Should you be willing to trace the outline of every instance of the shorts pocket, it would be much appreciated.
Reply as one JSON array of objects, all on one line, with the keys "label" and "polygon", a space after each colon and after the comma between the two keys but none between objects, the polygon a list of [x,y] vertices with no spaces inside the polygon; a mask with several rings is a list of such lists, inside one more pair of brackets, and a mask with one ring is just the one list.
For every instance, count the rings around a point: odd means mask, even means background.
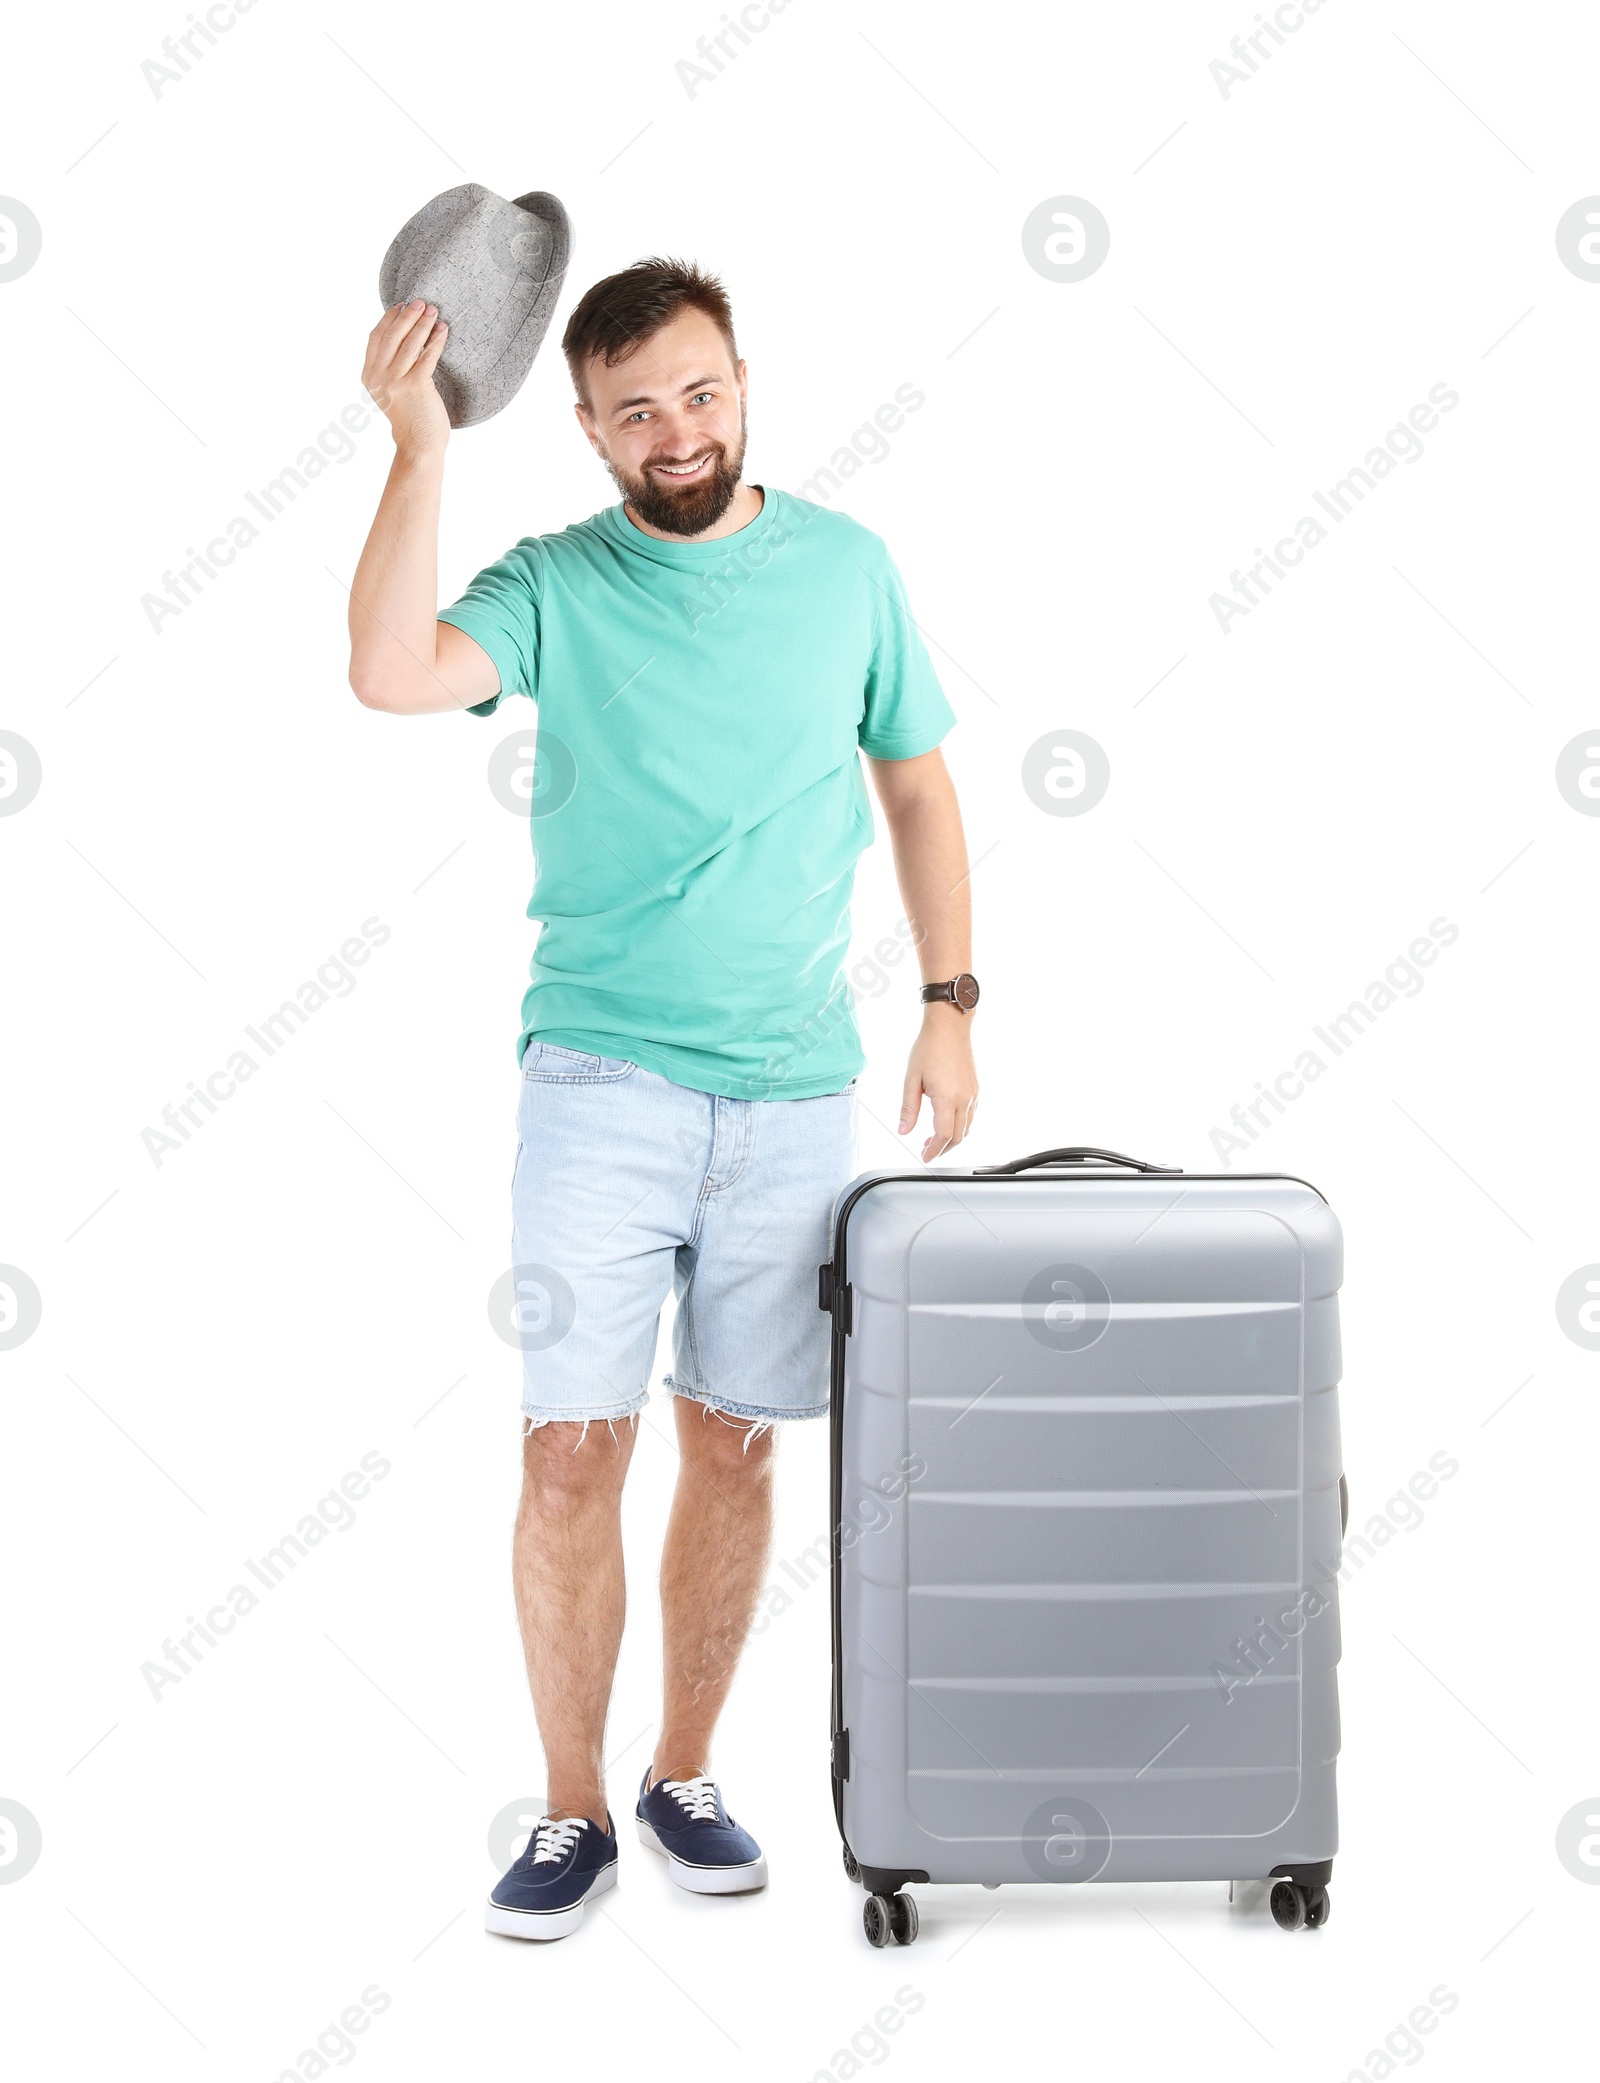
[{"label": "shorts pocket", "polygon": [[535,1039],[529,1042],[522,1059],[522,1074],[525,1081],[537,1083],[588,1084],[619,1081],[631,1075],[637,1067],[633,1062],[570,1049],[560,1045],[542,1043]]}]

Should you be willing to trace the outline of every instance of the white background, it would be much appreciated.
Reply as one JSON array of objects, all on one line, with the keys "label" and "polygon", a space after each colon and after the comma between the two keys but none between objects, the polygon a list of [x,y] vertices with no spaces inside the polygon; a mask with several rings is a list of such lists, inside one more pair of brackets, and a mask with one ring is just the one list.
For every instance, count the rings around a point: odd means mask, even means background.
[{"label": "white background", "polygon": [[[1600,720],[1594,670],[1595,351],[1600,289],[1560,263],[1556,221],[1600,185],[1593,106],[1600,28],[1587,10],[1330,1],[1225,98],[1209,70],[1256,10],[1204,3],[949,10],[796,0],[692,97],[675,71],[721,8],[258,4],[158,98],[140,72],[186,15],[140,4],[25,11],[10,31],[0,181],[43,225],[38,264],[5,284],[7,727],[38,751],[43,788],[1,827],[9,997],[1,1258],[37,1284],[42,1324],[0,1361],[9,1712],[0,1793],[38,1819],[42,1856],[0,1893],[8,2064],[19,2074],[277,2078],[373,1983],[392,2001],[335,2060],[365,2075],[848,2075],[850,2040],[907,1984],[921,2006],[851,2059],[933,2078],[989,2073],[1017,2059],[1151,2075],[1382,2075],[1382,2040],[1442,1983],[1460,2003],[1395,2063],[1472,2078],[1547,2065],[1570,2033],[1600,1902],[1556,1857],[1560,1819],[1600,1794],[1592,1652],[1596,1355],[1561,1333],[1555,1291],[1600,1252],[1594,1197],[1594,878],[1600,823],[1562,800],[1556,756]],[[140,603],[354,400],[385,245],[427,197],[461,180],[558,192],[576,227],[566,295],[650,250],[691,255],[725,275],[751,371],[750,477],[794,489],[905,382],[928,401],[837,502],[889,540],[961,721],[948,744],[975,862],[981,1099],[971,1162],[1077,1140],[1210,1169],[1213,1131],[1439,916],[1460,938],[1261,1138],[1248,1164],[1314,1179],[1346,1227],[1344,1434],[1356,1529],[1441,1452],[1460,1470],[1344,1591],[1342,1842],[1327,1930],[1290,1936],[1219,1886],[922,1892],[918,1945],[874,1954],[840,1866],[827,1789],[827,1592],[818,1583],[754,1641],[718,1740],[717,1767],[774,1872],[760,1898],[690,1899],[624,1835],[621,1887],[569,1942],[539,1950],[484,1937],[490,1818],[543,1789],[508,1595],[519,1367],[484,1308],[507,1254],[516,1018],[530,947],[528,838],[484,778],[508,722],[370,715],[345,686],[345,592],[389,458],[381,422],[158,635]],[[608,504],[552,339],[509,410],[451,445],[442,558],[444,599],[512,542]],[[675,1465],[667,1409],[649,1409],[625,1508],[633,1603],[610,1729],[620,1811],[648,1755],[659,1681],[652,1573]],[[392,929],[357,980],[159,1167],[141,1136],[370,916]],[[1279,589],[1224,636],[1207,601],[1442,382],[1461,402]],[[392,1464],[341,1531],[157,1702],[139,1671],[370,1452]],[[905,970],[864,1006],[863,1167],[897,1162],[892,1115],[916,1014]],[[1045,815],[1020,786],[1027,748],[1062,728],[1090,733],[1110,758],[1110,791],[1083,817]],[[1111,225],[1109,260],[1085,282],[1047,281],[1023,255],[1024,218],[1060,194],[1091,199]],[[825,1529],[824,1428],[783,1441],[779,1562]],[[861,864],[855,935],[866,950],[900,914],[884,844]]]}]

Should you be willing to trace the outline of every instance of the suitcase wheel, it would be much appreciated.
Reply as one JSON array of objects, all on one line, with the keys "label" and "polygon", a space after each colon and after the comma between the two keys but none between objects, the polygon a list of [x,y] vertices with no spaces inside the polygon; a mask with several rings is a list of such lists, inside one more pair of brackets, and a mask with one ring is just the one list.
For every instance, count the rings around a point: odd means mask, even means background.
[{"label": "suitcase wheel", "polygon": [[874,1948],[882,1948],[890,1944],[908,1945],[916,1939],[919,1927],[918,1912],[913,1898],[898,1892],[890,1896],[868,1894],[863,1911],[863,1926],[869,1942]]},{"label": "suitcase wheel", "polygon": [[1302,1928],[1316,1929],[1325,1924],[1331,1913],[1331,1904],[1327,1888],[1321,1885],[1307,1887],[1288,1880],[1279,1880],[1272,1889],[1270,1907],[1274,1919],[1281,1928],[1292,1931]]},{"label": "suitcase wheel", "polygon": [[860,1871],[859,1864],[849,1846],[845,1844],[842,1848],[844,1870],[848,1878],[853,1882],[860,1879]]}]

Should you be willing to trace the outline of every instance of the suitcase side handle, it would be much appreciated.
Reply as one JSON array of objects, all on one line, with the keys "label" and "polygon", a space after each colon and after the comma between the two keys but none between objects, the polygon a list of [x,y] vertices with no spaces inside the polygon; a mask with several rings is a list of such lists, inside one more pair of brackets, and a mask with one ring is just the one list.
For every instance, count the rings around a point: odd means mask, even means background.
[{"label": "suitcase side handle", "polygon": [[1067,1146],[1043,1151],[1002,1164],[975,1168],[978,1173],[1016,1175],[1033,1168],[1049,1165],[1105,1164],[1132,1169],[1140,1173],[1167,1176],[1181,1176],[1181,1168],[1165,1167],[1106,1150],[1081,1146]]}]

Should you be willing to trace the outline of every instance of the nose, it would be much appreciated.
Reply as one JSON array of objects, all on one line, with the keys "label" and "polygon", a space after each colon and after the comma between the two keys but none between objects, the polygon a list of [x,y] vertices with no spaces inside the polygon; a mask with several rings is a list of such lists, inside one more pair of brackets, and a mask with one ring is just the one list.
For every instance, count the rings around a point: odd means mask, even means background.
[{"label": "nose", "polygon": [[688,413],[680,411],[664,416],[657,426],[657,438],[653,452],[655,459],[676,462],[686,461],[702,452],[707,444],[703,428],[698,427]]}]

